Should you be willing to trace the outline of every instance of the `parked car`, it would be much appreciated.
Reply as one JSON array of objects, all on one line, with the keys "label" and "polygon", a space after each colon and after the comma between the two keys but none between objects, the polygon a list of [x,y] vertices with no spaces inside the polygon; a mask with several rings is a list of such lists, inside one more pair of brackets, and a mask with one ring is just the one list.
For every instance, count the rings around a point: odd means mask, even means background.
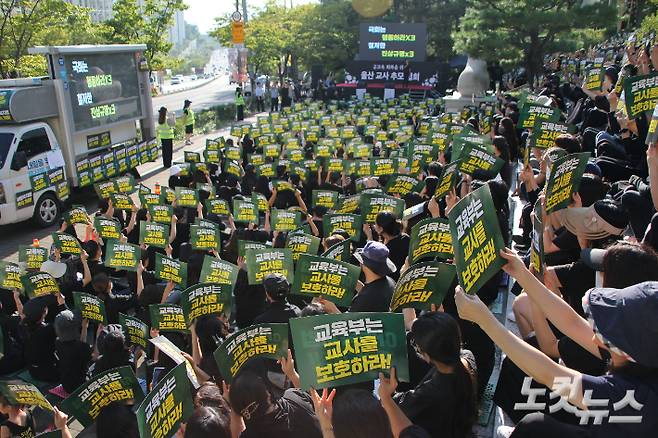
[{"label": "parked car", "polygon": [[184,75],[176,75],[171,78],[171,85],[175,85],[183,83],[185,80],[183,76]]}]

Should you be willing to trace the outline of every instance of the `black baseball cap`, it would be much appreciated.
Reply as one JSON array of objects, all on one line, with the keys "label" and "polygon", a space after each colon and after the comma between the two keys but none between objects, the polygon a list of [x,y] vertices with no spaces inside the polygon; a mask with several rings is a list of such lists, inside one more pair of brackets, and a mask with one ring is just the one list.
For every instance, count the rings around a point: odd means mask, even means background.
[{"label": "black baseball cap", "polygon": [[263,286],[266,292],[270,297],[275,298],[282,298],[287,295],[290,289],[290,284],[285,276],[279,273],[269,273],[263,280]]}]

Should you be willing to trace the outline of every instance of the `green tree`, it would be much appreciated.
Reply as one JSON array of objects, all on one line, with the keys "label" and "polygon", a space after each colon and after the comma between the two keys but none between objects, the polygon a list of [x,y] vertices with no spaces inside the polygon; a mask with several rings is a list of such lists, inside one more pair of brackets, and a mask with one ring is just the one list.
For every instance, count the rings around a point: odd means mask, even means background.
[{"label": "green tree", "polygon": [[489,61],[515,66],[524,66],[531,83],[541,70],[545,54],[571,48],[589,31],[610,32],[616,23],[616,9],[604,2],[598,2],[585,6],[581,1],[567,0],[472,0],[461,20],[459,30],[453,33],[456,51]]},{"label": "green tree", "polygon": [[145,0],[140,7],[136,0],[117,0],[113,5],[113,17],[106,22],[108,29],[107,38],[114,43],[143,43],[148,46],[144,54],[152,70],[158,70],[163,68],[167,59],[167,55],[173,46],[167,39],[169,27],[173,24],[174,13],[187,9],[183,0]]},{"label": "green tree", "polygon": [[0,0],[0,75],[41,75],[46,73],[45,63],[41,57],[35,57],[27,55],[28,48],[37,45],[58,45],[102,42],[102,25],[93,24],[88,10],[60,0]]},{"label": "green tree", "polygon": [[459,19],[463,16],[467,4],[467,0],[399,0],[395,1],[394,13],[397,21],[412,23],[417,22],[426,23],[428,36],[427,43],[427,52],[428,58],[440,61],[449,61],[454,55],[454,43],[451,32],[457,30]]}]

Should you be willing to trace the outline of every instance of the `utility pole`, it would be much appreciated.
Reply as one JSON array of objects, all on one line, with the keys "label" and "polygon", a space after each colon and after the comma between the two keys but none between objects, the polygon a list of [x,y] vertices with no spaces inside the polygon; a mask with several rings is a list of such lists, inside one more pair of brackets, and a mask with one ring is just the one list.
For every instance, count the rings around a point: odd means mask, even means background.
[{"label": "utility pole", "polygon": [[[247,0],[242,0],[242,9],[243,9],[242,13],[244,22],[247,23],[248,19],[247,8]],[[237,1],[236,2],[237,4]]]}]

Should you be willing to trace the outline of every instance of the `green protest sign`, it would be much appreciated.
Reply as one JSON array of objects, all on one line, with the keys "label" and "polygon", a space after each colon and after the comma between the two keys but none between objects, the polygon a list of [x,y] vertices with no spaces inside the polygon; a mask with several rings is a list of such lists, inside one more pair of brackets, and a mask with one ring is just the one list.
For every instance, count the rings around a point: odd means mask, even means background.
[{"label": "green protest sign", "polygon": [[238,240],[238,257],[245,257],[247,249],[264,249],[268,247],[265,243],[261,242],[252,241],[244,240]]},{"label": "green protest sign", "polygon": [[343,230],[348,233],[351,239],[357,242],[360,240],[361,236],[363,216],[354,214],[328,214],[323,217],[323,228],[324,236],[327,237],[334,233],[337,230]]},{"label": "green protest sign", "polygon": [[445,297],[449,292],[455,281],[456,273],[454,265],[431,261],[418,263],[411,266],[404,272],[396,283],[396,285],[390,308],[394,312],[402,308],[406,308],[410,307],[423,310],[430,310],[431,304],[435,304],[437,307],[441,305]]},{"label": "green protest sign", "polygon": [[230,315],[233,286],[228,284],[200,283],[188,288],[181,293],[181,306],[189,326],[199,317],[206,315],[217,314],[223,314],[228,317]]},{"label": "green protest sign", "polygon": [[570,134],[575,132],[575,126],[573,125],[563,123],[547,121],[538,119],[532,129],[532,132],[528,139],[529,147],[545,149],[549,148],[555,145],[555,139],[561,135]]},{"label": "green protest sign", "polygon": [[379,213],[384,211],[393,213],[397,218],[401,219],[404,210],[405,204],[403,199],[381,194],[365,192],[361,194],[360,206],[361,216],[364,222],[371,224],[375,223],[376,218]]},{"label": "green protest sign", "polygon": [[287,356],[288,344],[288,324],[257,324],[231,334],[217,349],[214,353],[214,358],[223,377],[229,385],[242,368],[249,360],[257,358],[267,358],[276,359]]},{"label": "green protest sign", "polygon": [[40,270],[42,265],[48,258],[48,252],[47,248],[24,245],[19,245],[19,262],[26,264],[26,269],[31,271],[36,270]]},{"label": "green protest sign", "polygon": [[268,199],[262,194],[258,192],[252,192],[251,201],[251,202],[255,204],[258,211],[259,212],[265,212],[269,210],[269,206]]},{"label": "green protest sign", "polygon": [[233,199],[233,213],[235,222],[248,223],[253,223],[257,224],[259,221],[259,216],[257,206],[255,203],[250,200]]},{"label": "green protest sign", "polygon": [[585,83],[583,88],[587,90],[594,91],[601,91],[604,78],[604,73],[605,71],[601,66],[593,68],[588,69],[585,75]]},{"label": "green protest sign", "polygon": [[[37,387],[30,383],[19,380],[4,380],[0,382],[0,393],[7,401],[10,405],[15,406],[23,405],[30,406],[37,406],[53,412],[53,408],[49,401],[44,397]],[[23,435],[15,435],[19,437]]]},{"label": "green protest sign", "polygon": [[650,120],[649,127],[646,139],[645,144],[652,146],[654,146],[658,140],[658,102],[654,109]]},{"label": "green protest sign", "polygon": [[624,93],[626,106],[626,110],[629,119],[634,119],[641,115],[642,113],[653,110],[658,99],[658,72],[654,72],[646,75],[636,76],[624,79]]},{"label": "green protest sign", "polygon": [[329,190],[312,190],[312,206],[323,206],[329,209],[334,209],[338,201],[338,192],[333,191]]},{"label": "green protest sign", "polygon": [[132,198],[128,195],[123,193],[112,193],[110,196],[113,206],[115,210],[131,211],[133,209],[134,205]]},{"label": "green protest sign", "polygon": [[136,190],[136,186],[134,177],[130,174],[126,174],[114,180],[119,193],[131,194]]},{"label": "green protest sign", "polygon": [[60,291],[57,281],[49,274],[45,272],[35,272],[26,274],[21,277],[21,280],[25,294],[30,298],[34,298],[47,295],[58,295]]},{"label": "green protest sign", "polygon": [[182,307],[174,304],[149,304],[149,310],[151,321],[151,328],[156,329],[162,332],[179,332],[188,333],[188,328]]},{"label": "green protest sign", "polygon": [[121,401],[138,403],[143,400],[144,394],[131,367],[126,365],[108,370],[94,376],[82,385],[72,394],[61,403],[60,409],[74,418],[84,427],[92,425],[101,410],[112,402]]},{"label": "green protest sign", "polygon": [[23,290],[23,285],[21,281],[21,268],[17,265],[13,263],[9,262],[0,261],[0,288],[10,290],[14,289],[19,290]]},{"label": "green protest sign", "polygon": [[285,247],[292,251],[292,256],[294,263],[298,260],[301,254],[317,254],[322,239],[307,233],[301,232],[291,232],[286,237],[286,243]]},{"label": "green protest sign", "polygon": [[325,251],[321,256],[326,258],[343,261],[345,262],[349,262],[351,258],[350,245],[350,239],[344,240],[332,246]]},{"label": "green protest sign", "polygon": [[147,208],[151,206],[160,205],[164,203],[163,196],[162,194],[146,193],[140,193],[139,196],[140,202],[143,208]]},{"label": "green protest sign", "polygon": [[186,207],[190,207],[195,208],[198,203],[198,193],[195,189],[191,189],[177,186],[175,189],[175,194],[176,202],[177,206]]},{"label": "green protest sign", "polygon": [[[339,196],[338,205],[335,210],[336,213],[346,214],[350,214],[354,213],[359,209],[361,196],[360,194],[350,196]],[[357,188],[358,186],[359,180],[357,180]]]},{"label": "green protest sign", "polygon": [[273,208],[270,215],[271,228],[275,231],[288,232],[297,229],[301,224],[301,211],[295,211]]},{"label": "green protest sign", "polygon": [[41,191],[50,186],[50,182],[49,182],[47,173],[42,173],[30,176],[30,182],[32,190],[35,193]]},{"label": "green protest sign", "polygon": [[453,249],[449,223],[447,219],[439,218],[429,218],[421,221],[414,225],[411,230],[409,252],[409,259],[412,264],[423,258],[430,257],[439,257],[443,259],[453,258]]},{"label": "green protest sign", "polygon": [[257,284],[261,284],[265,276],[271,273],[278,273],[283,275],[287,278],[289,282],[293,282],[294,273],[292,253],[290,248],[269,248],[265,249],[247,249],[245,258],[248,274],[248,282],[250,285]]},{"label": "green protest sign", "polygon": [[102,239],[119,239],[121,235],[121,226],[117,219],[100,216],[94,216],[94,227]]},{"label": "green protest sign", "polygon": [[542,222],[541,202],[538,200],[535,205],[534,209],[533,226],[533,231],[530,250],[530,262],[534,269],[533,272],[538,279],[543,282],[545,266],[544,257],[544,251],[543,236],[544,228]]},{"label": "green protest sign", "polygon": [[62,201],[66,201],[68,198],[70,194],[70,189],[69,185],[67,181],[62,181],[64,182],[59,183],[56,188],[56,194],[59,200]]},{"label": "green protest sign", "polygon": [[60,250],[61,254],[65,254],[80,255],[82,249],[79,242],[77,238],[69,234],[61,232],[55,232],[51,234],[53,245]]},{"label": "green protest sign", "polygon": [[230,284],[231,286],[235,285],[238,275],[239,268],[234,264],[218,258],[206,255],[203,260],[203,266],[201,269],[201,275],[198,280],[204,283]]},{"label": "green protest sign", "polygon": [[218,228],[211,228],[199,225],[190,225],[190,243],[193,249],[198,250],[209,251],[213,250],[220,251],[221,243],[221,237]]},{"label": "green protest sign", "polygon": [[140,228],[139,243],[161,248],[165,248],[169,244],[170,229],[169,225],[162,224],[154,222],[140,221]]},{"label": "green protest sign", "polygon": [[28,191],[17,192],[15,196],[15,200],[16,210],[29,207],[34,205],[34,192],[31,190],[26,190]]},{"label": "green protest sign", "polygon": [[419,182],[415,177],[407,175],[401,174],[395,174],[389,178],[388,182],[385,187],[385,192],[391,195],[396,195],[404,196],[412,192]]},{"label": "green protest sign", "polygon": [[187,263],[166,256],[160,253],[156,253],[155,266],[155,276],[165,281],[171,281],[180,285],[185,286],[187,279]]},{"label": "green protest sign", "polygon": [[172,220],[173,212],[173,207],[170,205],[149,205],[148,208],[151,222],[154,222],[164,224],[170,224]]},{"label": "green protest sign", "polygon": [[107,317],[104,302],[96,296],[80,292],[73,292],[75,308],[81,311],[82,318],[97,322],[103,325],[107,325]]},{"label": "green protest sign", "polygon": [[560,117],[560,113],[559,109],[539,104],[530,103],[528,102],[522,107],[517,125],[519,128],[528,129],[533,127],[537,120],[543,120],[557,122]]},{"label": "green protest sign", "polygon": [[179,364],[164,376],[146,397],[136,411],[137,422],[140,438],[170,438],[176,435],[181,425],[194,411],[194,407],[191,395],[191,388],[185,364]]},{"label": "green protest sign", "polygon": [[498,174],[505,163],[502,159],[475,144],[468,144],[463,148],[460,160],[460,164],[458,168],[460,172],[472,175],[478,170],[485,173],[487,176],[492,177]]},{"label": "green protest sign", "polygon": [[588,152],[567,155],[553,162],[547,182],[545,190],[546,195],[545,200],[546,212],[549,213],[565,208],[571,203],[573,194],[578,191],[581,179],[590,156]]},{"label": "green protest sign", "polygon": [[371,165],[370,174],[374,176],[391,175],[396,173],[398,169],[398,164],[397,159],[387,158],[374,158],[370,160]]},{"label": "green protest sign", "polygon": [[104,262],[105,266],[121,270],[136,271],[141,255],[141,250],[139,246],[127,243],[123,243],[118,240],[111,239],[106,242],[106,256]]},{"label": "green protest sign", "polygon": [[360,268],[348,263],[319,256],[306,254],[301,254],[297,262],[295,278],[291,291],[292,294],[314,297],[322,296],[342,307],[348,307],[351,302],[360,273]]},{"label": "green protest sign", "polygon": [[499,254],[500,250],[505,247],[488,184],[470,193],[460,200],[448,214],[454,250],[454,261],[457,268],[459,283],[467,293],[474,294],[491,278],[498,272],[505,262]]},{"label": "green protest sign", "polygon": [[75,224],[86,224],[90,223],[90,219],[88,215],[85,207],[81,205],[74,205],[69,211],[64,214],[64,219],[67,223],[72,225]]},{"label": "green protest sign", "polygon": [[456,186],[458,182],[459,166],[462,160],[456,160],[443,167],[441,176],[438,183],[436,188],[434,197],[438,200],[442,198],[452,191]]},{"label": "green protest sign", "polygon": [[205,200],[205,205],[206,209],[209,214],[214,214],[222,218],[228,218],[231,214],[229,205],[227,201],[223,199],[219,198],[217,199],[209,199]]},{"label": "green protest sign", "polygon": [[148,338],[149,338],[149,326],[139,319],[119,312],[119,323],[122,327],[124,332],[126,335],[126,339],[129,345],[138,346],[144,348],[146,348]]},{"label": "green protest sign", "polygon": [[371,381],[378,378],[378,372],[387,373],[391,367],[395,367],[398,381],[409,381],[406,337],[402,314],[382,313],[344,313],[291,319],[289,323],[296,354],[295,361],[302,389],[333,387]]}]

